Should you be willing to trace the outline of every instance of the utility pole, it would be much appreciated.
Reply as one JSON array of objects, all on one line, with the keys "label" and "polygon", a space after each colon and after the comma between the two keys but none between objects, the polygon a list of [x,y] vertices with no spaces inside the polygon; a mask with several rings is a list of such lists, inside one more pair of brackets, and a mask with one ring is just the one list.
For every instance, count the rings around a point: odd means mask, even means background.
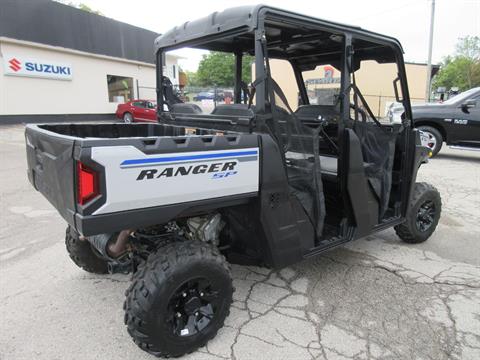
[{"label": "utility pole", "polygon": [[432,61],[432,54],[433,42],[434,24],[435,4],[435,0],[431,0],[431,7],[430,30],[429,36],[428,55],[427,72],[426,83],[426,87],[425,98],[428,103],[430,101],[431,89],[431,83]]}]

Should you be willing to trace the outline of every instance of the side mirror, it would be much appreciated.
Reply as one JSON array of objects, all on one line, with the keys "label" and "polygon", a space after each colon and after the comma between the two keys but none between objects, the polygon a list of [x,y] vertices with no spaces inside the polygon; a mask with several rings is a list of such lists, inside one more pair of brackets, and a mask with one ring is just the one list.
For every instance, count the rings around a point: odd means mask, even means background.
[{"label": "side mirror", "polygon": [[474,99],[468,99],[461,104],[462,110],[469,110],[467,109],[472,108],[476,107],[476,100]]}]

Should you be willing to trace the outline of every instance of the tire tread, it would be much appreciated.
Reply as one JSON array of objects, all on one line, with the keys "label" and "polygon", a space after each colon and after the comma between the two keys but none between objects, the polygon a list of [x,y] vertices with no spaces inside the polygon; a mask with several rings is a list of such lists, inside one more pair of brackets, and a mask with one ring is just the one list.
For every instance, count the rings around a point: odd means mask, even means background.
[{"label": "tire tread", "polygon": [[[187,261],[194,258],[216,263],[222,267],[228,274],[231,279],[231,272],[230,267],[225,258],[216,247],[197,241],[185,241],[181,242],[172,243],[160,248],[157,252],[150,254],[147,260],[141,264],[133,276],[131,284],[125,293],[126,297],[124,304],[125,315],[124,320],[128,332],[136,344],[143,350],[157,357],[178,357],[195,351],[195,349],[181,353],[169,353],[155,346],[152,342],[149,335],[142,332],[142,328],[149,320],[149,315],[148,308],[151,304],[153,300],[153,294],[159,293],[163,282],[167,281],[169,275],[175,271],[175,265]],[[218,330],[223,326],[224,318],[218,326],[198,347],[202,347],[216,335]],[[231,297],[227,306],[225,318],[229,315],[229,310],[232,299]]]},{"label": "tire tread", "polygon": [[90,244],[86,241],[80,240],[78,235],[69,225],[66,230],[65,243],[68,254],[72,261],[80,268],[90,273],[100,274],[104,274],[108,273],[108,262],[98,257],[93,251]]},{"label": "tire tread", "polygon": [[[419,240],[416,236],[413,230],[410,228],[408,218],[413,215],[410,213],[412,209],[417,203],[424,194],[428,192],[432,192],[437,194],[440,202],[440,209],[438,209],[439,213],[441,210],[441,198],[437,189],[432,185],[428,183],[423,182],[419,182],[415,184],[412,196],[407,213],[407,221],[401,224],[394,227],[396,233],[404,242],[411,243],[420,243],[426,240]],[[437,223],[432,226],[436,227]]]}]

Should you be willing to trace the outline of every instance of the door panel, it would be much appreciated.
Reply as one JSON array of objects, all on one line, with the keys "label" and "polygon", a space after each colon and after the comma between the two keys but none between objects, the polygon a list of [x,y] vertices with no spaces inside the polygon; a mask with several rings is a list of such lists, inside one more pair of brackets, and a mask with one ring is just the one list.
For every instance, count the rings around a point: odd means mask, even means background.
[{"label": "door panel", "polygon": [[146,103],[145,101],[137,101],[133,103],[133,112],[135,120],[139,121],[143,121],[147,118]]},{"label": "door panel", "polygon": [[471,141],[475,141],[480,143],[480,96],[476,97],[469,99],[472,100],[476,100],[476,106],[467,109],[460,106],[457,109],[455,118],[452,120],[453,124],[452,125],[459,134],[458,142]]},{"label": "door panel", "polygon": [[147,105],[145,110],[146,110],[145,118],[149,121],[156,122],[157,120],[156,106],[151,102],[149,101],[145,104]]},{"label": "door panel", "polygon": [[364,165],[360,140],[352,129],[346,129],[344,135],[344,144],[345,148],[343,153],[348,157],[348,161],[342,162],[342,165],[346,167],[344,172],[347,178],[346,184],[346,188],[350,203],[353,211],[354,219],[357,228],[356,237],[361,237],[370,233],[372,228],[378,223],[379,211],[379,204],[368,184],[365,174]]}]

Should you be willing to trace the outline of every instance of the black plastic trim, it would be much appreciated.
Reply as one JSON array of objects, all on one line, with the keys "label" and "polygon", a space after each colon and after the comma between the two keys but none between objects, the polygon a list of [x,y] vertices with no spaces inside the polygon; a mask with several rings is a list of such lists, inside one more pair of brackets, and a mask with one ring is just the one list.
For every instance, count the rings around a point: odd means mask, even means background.
[{"label": "black plastic trim", "polygon": [[114,232],[131,228],[139,228],[159,224],[166,223],[171,220],[203,213],[214,209],[218,209],[247,203],[253,198],[258,196],[258,192],[254,192],[237,195],[203,200],[148,208],[138,209],[107,214],[83,216],[77,213],[75,216],[76,230],[85,236],[89,236],[104,233]]},{"label": "black plastic trim", "polygon": [[119,121],[114,114],[37,114],[33,115],[29,114],[27,115],[0,115],[0,125],[22,124],[35,123],[47,123],[76,122],[99,121],[110,121],[115,120]]}]

